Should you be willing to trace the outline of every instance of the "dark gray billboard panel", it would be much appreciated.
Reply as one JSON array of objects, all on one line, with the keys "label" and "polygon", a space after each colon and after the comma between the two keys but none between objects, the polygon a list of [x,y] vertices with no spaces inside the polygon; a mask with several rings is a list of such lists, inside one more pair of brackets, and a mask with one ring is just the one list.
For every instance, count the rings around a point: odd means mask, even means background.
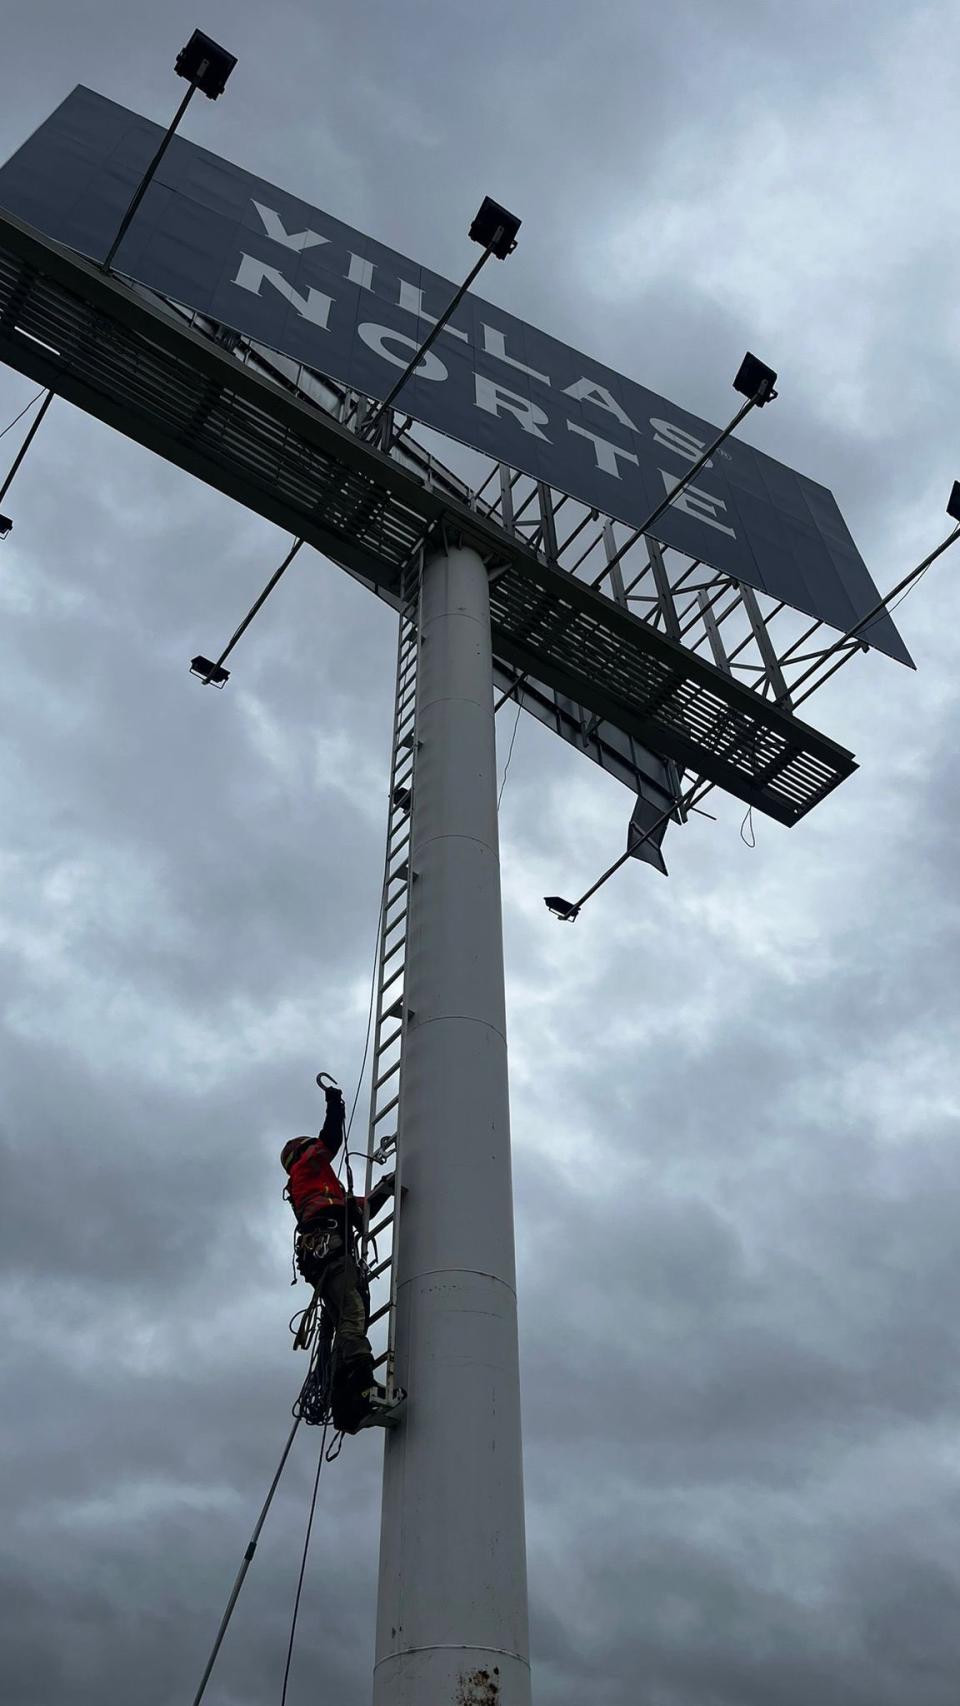
[{"label": "dark gray billboard panel", "polygon": [[[178,137],[172,143],[115,259],[116,270],[373,397],[384,397],[455,290],[446,280],[259,178]],[[717,428],[486,302],[469,294],[403,394],[402,407],[417,419],[627,524],[639,527],[715,435]],[[876,606],[880,598],[829,491],[734,438],[661,518],[653,531],[667,544],[847,633]],[[0,205],[38,230],[98,261],[106,254],[131,195],[157,147],[161,127],[80,86],[0,171]],[[869,626],[869,643],[907,664],[912,660],[886,614]]]}]

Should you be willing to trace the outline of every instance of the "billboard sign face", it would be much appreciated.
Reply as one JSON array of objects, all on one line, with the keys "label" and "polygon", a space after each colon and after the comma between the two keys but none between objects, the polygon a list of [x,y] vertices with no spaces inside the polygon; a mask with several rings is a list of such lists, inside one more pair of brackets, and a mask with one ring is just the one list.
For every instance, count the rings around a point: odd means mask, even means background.
[{"label": "billboard sign face", "polygon": [[[114,269],[376,399],[386,395],[455,292],[451,282],[238,167],[176,136],[115,258]],[[629,525],[640,526],[716,434],[717,428],[470,293],[404,389],[401,407],[414,418]],[[880,598],[829,490],[734,438],[665,512],[652,531],[668,545],[847,633],[876,606]],[[80,86],[0,171],[0,205],[42,233],[98,261],[106,254],[132,193],[156,150],[161,127]],[[870,624],[869,643],[904,662],[911,660],[889,616]]]}]

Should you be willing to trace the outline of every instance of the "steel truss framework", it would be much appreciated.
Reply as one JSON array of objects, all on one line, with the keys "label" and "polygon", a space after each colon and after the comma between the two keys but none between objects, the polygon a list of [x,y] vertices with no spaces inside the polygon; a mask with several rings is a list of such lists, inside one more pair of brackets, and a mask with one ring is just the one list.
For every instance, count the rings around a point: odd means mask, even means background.
[{"label": "steel truss framework", "polygon": [[479,549],[490,567],[494,649],[500,684],[518,691],[525,705],[631,786],[642,776],[646,748],[789,825],[801,818],[856,767],[852,755],[796,718],[796,707],[866,642],[836,637],[831,630],[503,465],[462,450],[479,470],[473,486],[435,458],[401,415],[384,415],[371,444],[362,429],[373,404],[312,372],[104,272],[6,214],[0,214],[0,359],[310,543],[396,606],[403,573],[438,529]]}]

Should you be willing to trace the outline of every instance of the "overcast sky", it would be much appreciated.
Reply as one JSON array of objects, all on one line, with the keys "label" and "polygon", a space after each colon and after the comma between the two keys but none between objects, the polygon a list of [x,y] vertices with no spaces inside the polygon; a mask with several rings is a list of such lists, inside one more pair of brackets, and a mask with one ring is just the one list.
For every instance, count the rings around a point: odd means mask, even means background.
[{"label": "overcast sky", "polygon": [[[960,1655],[960,1381],[958,1377],[958,1017],[956,573],[948,556],[899,612],[917,675],[872,653],[841,674],[803,713],[860,758],[860,772],[792,832],[755,817],[757,849],[742,844],[736,801],[666,837],[669,880],[633,864],[568,929],[546,914],[544,892],[579,893],[621,849],[631,802],[623,788],[523,717],[502,808],[535,1699],[547,1706],[955,1706]],[[278,531],[57,400],[7,501],[16,529],[0,550],[2,1097],[5,1513],[0,1528],[0,1622],[5,1706],[180,1706],[190,1698],[282,1441],[301,1372],[288,1347],[290,1225],[276,1152],[317,1120],[317,1068],[354,1084],[360,1066],[382,854],[394,638],[391,612],[315,553],[305,553],[241,646],[227,692],[204,691],[185,671],[195,651],[215,654],[287,546]],[[166,122],[180,96],[171,60],[197,23],[240,57],[226,95],[191,107],[184,134],[451,277],[472,261],[464,229],[484,192],[523,215],[518,253],[485,277],[485,295],[711,420],[729,418],[732,374],[748,346],[780,370],[780,401],[748,424],[752,441],[832,487],[878,583],[885,589],[942,537],[957,448],[957,5],[815,0],[445,4],[206,0],[206,7],[7,0],[0,79],[0,158],[8,155],[78,80]],[[290,1705],[367,1706],[372,1662],[380,1443],[364,1435],[324,1477]],[[210,1690],[211,1706],[276,1701],[317,1436],[300,1437]],[[0,369],[0,429],[37,388]],[[5,470],[22,428],[0,445]]]}]

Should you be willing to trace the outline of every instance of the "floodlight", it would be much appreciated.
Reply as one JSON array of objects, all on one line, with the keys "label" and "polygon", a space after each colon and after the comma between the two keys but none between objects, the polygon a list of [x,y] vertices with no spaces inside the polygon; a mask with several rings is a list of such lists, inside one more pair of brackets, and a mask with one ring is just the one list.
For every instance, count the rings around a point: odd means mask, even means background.
[{"label": "floodlight", "polygon": [[227,79],[237,63],[237,59],[198,28],[176,58],[175,72],[195,86],[210,99],[216,99],[223,92]]},{"label": "floodlight", "polygon": [[576,920],[579,912],[579,906],[569,902],[558,896],[544,897],[547,908],[562,920],[572,922]]},{"label": "floodlight", "polygon": [[492,253],[497,258],[504,259],[517,247],[517,234],[522,221],[489,197],[485,197],[469,229],[470,238]]},{"label": "floodlight", "polygon": [[960,521],[960,481],[955,481],[953,485],[946,509],[947,514],[954,520]]},{"label": "floodlight", "polygon": [[212,684],[219,688],[223,687],[229,678],[230,672],[221,665],[199,655],[191,660],[190,672],[207,684]]},{"label": "floodlight", "polygon": [[4,515],[0,514],[0,540],[6,539],[12,530],[13,524],[12,519]]},{"label": "floodlight", "polygon": [[749,352],[745,356],[733,382],[736,391],[753,401],[757,407],[762,407],[777,396],[775,388],[777,373]]}]

